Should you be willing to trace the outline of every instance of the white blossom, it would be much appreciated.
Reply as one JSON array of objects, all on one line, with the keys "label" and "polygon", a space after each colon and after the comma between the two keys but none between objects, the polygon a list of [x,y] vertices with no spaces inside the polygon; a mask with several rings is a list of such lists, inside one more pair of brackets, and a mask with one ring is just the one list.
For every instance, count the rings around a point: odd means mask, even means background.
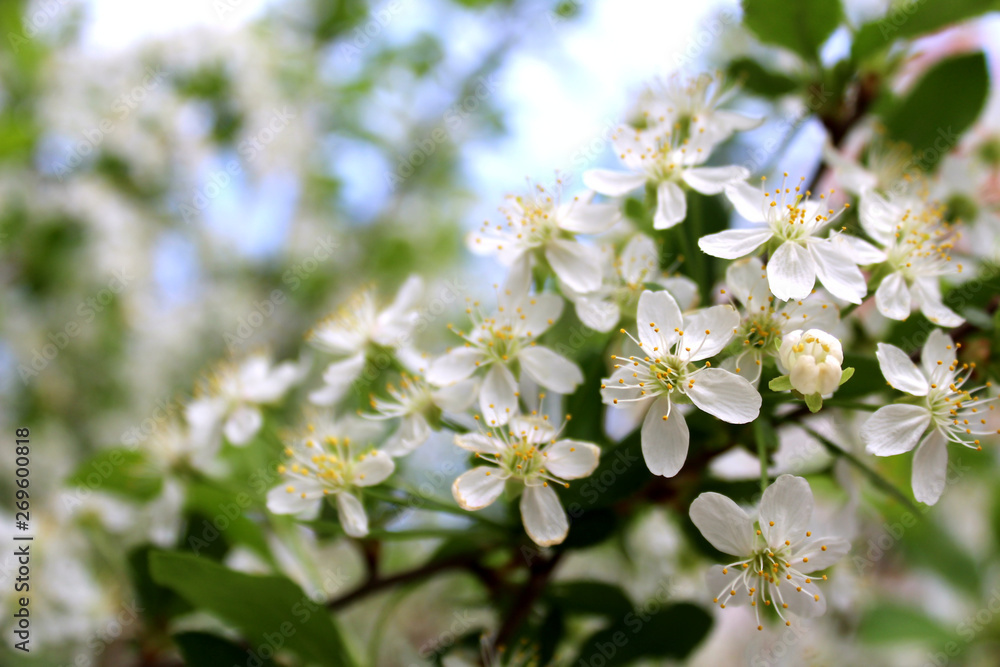
[{"label": "white blossom", "polygon": [[792,331],[783,337],[778,357],[780,371],[788,374],[793,389],[805,395],[818,394],[825,396],[833,393],[840,384],[842,376],[843,351],[840,341],[835,337],[819,329]]}]

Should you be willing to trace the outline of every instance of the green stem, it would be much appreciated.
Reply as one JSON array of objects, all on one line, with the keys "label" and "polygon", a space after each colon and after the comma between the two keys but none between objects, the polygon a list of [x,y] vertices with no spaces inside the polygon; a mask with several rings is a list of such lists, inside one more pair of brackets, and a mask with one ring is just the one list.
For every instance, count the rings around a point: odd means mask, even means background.
[{"label": "green stem", "polygon": [[761,417],[756,420],[753,425],[760,466],[760,479],[761,493],[769,486],[768,463],[768,448],[776,450],[778,446],[777,437],[772,424],[768,417]]},{"label": "green stem", "polygon": [[863,474],[877,487],[897,500],[915,514],[921,514],[922,510],[915,504],[902,492],[873,469],[869,467],[857,457],[834,443],[808,426],[801,425],[804,430],[824,446],[831,455],[842,457]]}]

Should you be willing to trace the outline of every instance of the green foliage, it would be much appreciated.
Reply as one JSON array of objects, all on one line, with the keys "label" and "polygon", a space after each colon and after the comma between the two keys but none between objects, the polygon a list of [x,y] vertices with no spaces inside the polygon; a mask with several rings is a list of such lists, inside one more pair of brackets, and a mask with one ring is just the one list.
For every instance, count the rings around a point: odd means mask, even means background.
[{"label": "green foliage", "polygon": [[937,622],[913,606],[886,602],[878,604],[867,610],[859,623],[859,640],[875,644],[902,642],[910,643],[914,642],[939,648],[955,638]]},{"label": "green foliage", "polygon": [[744,24],[754,32],[761,41],[788,49],[810,62],[819,62],[819,49],[843,20],[843,11],[839,0],[817,0],[810,2],[784,2],[780,0],[743,0]]},{"label": "green foliage", "polygon": [[650,600],[615,620],[611,625],[593,634],[584,642],[580,651],[570,664],[590,664],[593,658],[603,656],[608,667],[630,664],[644,658],[664,660],[668,659],[681,660],[687,657],[707,635],[712,626],[712,619],[706,611],[696,605],[685,603],[663,606],[662,601]]},{"label": "green foliage", "polygon": [[149,462],[146,455],[140,451],[121,448],[104,450],[84,462],[67,480],[67,484],[119,495],[137,501],[149,501],[158,496],[162,488],[162,476]]},{"label": "green foliage", "polygon": [[730,62],[728,72],[729,76],[738,81],[747,91],[769,98],[775,98],[792,93],[799,88],[799,83],[790,77],[767,69],[757,61],[750,58],[739,58]]},{"label": "green foliage", "polygon": [[[217,667],[221,665],[233,665],[246,664],[249,659],[250,649],[244,648],[218,636],[201,632],[185,632],[173,636],[188,667]],[[261,662],[253,662],[261,667],[270,667],[274,665],[273,661],[256,656]]]},{"label": "green foliage", "polygon": [[237,627],[255,647],[278,644],[275,637],[281,637],[285,647],[311,662],[332,667],[348,667],[355,664],[339,628],[322,605],[316,603],[291,581],[284,576],[253,576],[233,571],[206,559],[183,553],[153,552],[150,556],[150,569],[155,582],[171,588],[198,608],[205,609]]}]

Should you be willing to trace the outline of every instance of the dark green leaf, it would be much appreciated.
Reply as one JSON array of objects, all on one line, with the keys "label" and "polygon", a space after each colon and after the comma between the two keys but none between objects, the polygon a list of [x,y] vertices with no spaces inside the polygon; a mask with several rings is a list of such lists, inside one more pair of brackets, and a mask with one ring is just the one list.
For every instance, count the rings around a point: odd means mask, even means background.
[{"label": "dark green leaf", "polygon": [[738,81],[746,90],[769,98],[773,98],[788,94],[796,90],[800,86],[797,82],[786,75],[767,70],[755,60],[748,58],[739,58],[730,63],[728,71],[730,77]]},{"label": "dark green leaf", "polygon": [[296,584],[282,576],[257,576],[236,572],[204,558],[177,552],[155,552],[150,555],[150,571],[155,582],[171,588],[197,607],[215,615],[239,628],[254,646],[275,645],[280,639],[284,647],[311,662],[338,667],[354,664],[339,629],[325,608],[311,600]]},{"label": "dark green leaf", "polygon": [[157,470],[151,466],[142,452],[121,448],[103,450],[82,464],[67,480],[68,484],[87,488],[92,491],[99,491],[112,493],[140,501],[148,501],[158,496],[162,488],[162,478]]},{"label": "dark green leaf", "polygon": [[692,652],[708,633],[712,624],[712,619],[706,611],[696,605],[683,603],[663,607],[661,602],[652,600],[626,614],[610,626],[593,634],[584,642],[578,656],[568,664],[595,664],[594,658],[604,658],[602,664],[607,667],[626,665],[643,658],[670,659],[682,660]]},{"label": "dark green leaf", "polygon": [[552,604],[558,607],[567,615],[597,615],[616,620],[624,618],[633,608],[632,602],[618,586],[595,581],[570,581],[552,584],[546,594],[546,599]]},{"label": "dark green leaf", "polygon": [[942,646],[954,638],[944,628],[917,608],[889,603],[883,603],[867,610],[859,624],[859,640],[870,643],[908,643],[917,642],[934,646]]},{"label": "dark green leaf", "polygon": [[895,40],[915,37],[941,29],[949,25],[992,11],[1000,10],[1000,0],[949,0],[945,2],[900,2],[884,17],[861,26],[856,35],[852,49],[852,56],[855,62],[861,62],[871,55],[889,47]]},{"label": "dark green leaf", "polygon": [[812,0],[808,2],[787,2],[783,0],[743,0],[744,23],[763,42],[780,46],[791,50],[809,61],[817,62],[820,47],[840,24],[843,17],[842,8],[839,0]]},{"label": "dark green leaf", "polygon": [[271,667],[274,663],[269,659],[264,658],[249,648],[242,648],[225,639],[211,634],[199,632],[186,632],[174,636],[174,640],[177,644],[184,659],[184,664],[190,667],[218,667],[224,665],[237,665],[250,664],[252,658],[254,664],[260,667]]}]

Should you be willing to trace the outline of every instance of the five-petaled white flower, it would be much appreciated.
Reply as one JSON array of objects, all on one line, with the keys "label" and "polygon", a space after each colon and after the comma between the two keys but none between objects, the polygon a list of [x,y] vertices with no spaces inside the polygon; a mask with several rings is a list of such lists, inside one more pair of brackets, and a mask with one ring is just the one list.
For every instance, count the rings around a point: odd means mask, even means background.
[{"label": "five-petaled white flower", "polygon": [[766,268],[771,292],[780,300],[803,299],[812,291],[817,277],[832,295],[859,305],[867,292],[867,283],[857,264],[881,261],[885,256],[868,243],[856,237],[840,234],[826,238],[818,236],[844,209],[838,212],[828,206],[825,194],[820,194],[818,201],[809,199],[811,192],[801,192],[801,186],[788,187],[784,179],[781,187],[769,193],[763,186],[759,190],[745,183],[729,186],[724,190],[739,214],[751,222],[760,224],[749,228],[728,230],[705,236],[699,240],[699,247],[707,254],[725,259],[735,259],[749,255],[771,240],[771,254]]},{"label": "five-petaled white flower", "polygon": [[559,431],[545,417],[516,415],[511,419],[507,430],[500,428],[488,432],[456,435],[455,444],[474,453],[484,464],[466,472],[454,481],[452,489],[456,501],[465,510],[478,510],[492,504],[508,486],[515,485],[514,492],[523,490],[520,500],[520,510],[526,533],[539,546],[550,546],[564,542],[569,528],[568,519],[557,495],[549,483],[570,486],[566,481],[589,476],[598,466],[600,449],[591,443],[559,438]]},{"label": "five-petaled white flower", "polygon": [[659,267],[659,255],[656,245],[652,239],[642,234],[634,234],[616,259],[611,247],[603,247],[601,267],[602,283],[597,290],[587,293],[578,293],[563,284],[563,292],[574,305],[576,313],[582,322],[596,331],[606,332],[611,330],[619,323],[623,311],[634,311],[639,296],[649,283],[667,289],[681,304],[693,304],[697,297],[698,289],[694,281],[684,276],[667,276]]},{"label": "five-petaled white flower", "polygon": [[636,406],[636,412],[646,412],[641,435],[642,453],[651,472],[667,477],[675,476],[685,461],[689,445],[689,431],[681,410],[675,409],[678,404],[692,403],[700,409],[729,423],[748,423],[759,415],[761,396],[747,379],[720,368],[712,368],[709,361],[699,368],[695,362],[708,359],[724,349],[738,329],[740,318],[736,310],[727,304],[703,309],[684,317],[670,293],[645,291],[640,297],[637,316],[638,342],[643,356],[617,357],[613,374],[602,382],[603,403],[617,407]]},{"label": "five-petaled white flower", "polygon": [[306,363],[284,362],[273,366],[267,352],[255,352],[238,363],[227,362],[220,364],[208,372],[196,389],[196,398],[185,407],[185,416],[191,430],[190,438],[198,446],[210,448],[216,445],[221,431],[233,445],[246,445],[263,425],[263,416],[259,406],[277,402],[296,384],[302,380],[308,370]]},{"label": "five-petaled white flower", "polygon": [[941,209],[910,193],[892,194],[885,197],[873,191],[867,191],[861,196],[860,219],[864,230],[885,249],[889,273],[880,283],[875,295],[876,306],[883,315],[891,319],[904,320],[909,316],[914,305],[932,322],[945,327],[954,327],[965,320],[942,303],[939,281],[941,275],[961,273],[963,266],[952,261],[953,241],[957,235],[952,227],[941,219]]},{"label": "five-petaled white flower", "polygon": [[687,214],[687,203],[682,185],[706,195],[720,194],[727,185],[744,180],[750,175],[746,168],[734,165],[713,167],[702,166],[708,159],[715,142],[709,133],[696,132],[693,136],[682,138],[673,128],[640,130],[629,127],[621,127],[612,138],[615,150],[628,172],[599,169],[590,170],[584,173],[584,184],[596,192],[613,197],[620,197],[648,183],[657,189],[657,206],[654,219],[654,229],[667,229],[683,221]]},{"label": "five-petaled white flower", "polygon": [[562,282],[579,292],[589,292],[600,287],[600,274],[594,270],[599,257],[594,247],[581,244],[576,239],[576,234],[597,234],[608,230],[620,220],[620,208],[612,204],[586,201],[577,196],[567,202],[561,202],[561,185],[552,193],[539,184],[535,192],[527,196],[508,196],[508,206],[500,208],[507,220],[503,223],[492,223],[487,220],[478,231],[472,234],[470,246],[475,253],[496,254],[507,267],[523,263],[530,267],[535,262],[544,261]]},{"label": "five-petaled white flower", "polygon": [[478,381],[472,378],[443,387],[434,387],[420,377],[403,374],[398,384],[386,385],[387,398],[371,395],[370,404],[375,413],[365,414],[367,418],[379,420],[400,419],[399,427],[380,448],[390,455],[396,457],[411,453],[428,439],[434,424],[438,422],[442,412],[461,413],[474,402],[478,391]]},{"label": "five-petaled white flower", "polygon": [[419,318],[416,306],[423,292],[423,281],[417,276],[410,276],[402,286],[391,304],[382,310],[378,308],[373,288],[366,288],[354,295],[344,306],[315,325],[307,334],[307,341],[319,349],[346,358],[330,364],[323,374],[324,386],[310,394],[310,401],[318,405],[331,405],[339,401],[350,386],[362,373],[367,355],[378,349],[396,350],[407,345]]},{"label": "five-petaled white flower", "polygon": [[269,491],[267,498],[268,509],[274,514],[290,514],[304,520],[313,519],[318,515],[323,499],[329,496],[335,497],[339,520],[346,534],[353,537],[362,537],[368,534],[368,518],[362,503],[356,494],[359,488],[377,485],[389,477],[395,469],[393,459],[387,454],[369,445],[356,443],[349,434],[365,432],[363,428],[348,421],[338,423],[328,419],[319,419],[314,423],[308,424],[304,432],[291,439],[284,451],[288,460],[277,469],[284,478],[283,483]]},{"label": "five-petaled white flower", "polygon": [[726,282],[729,294],[742,305],[742,316],[735,339],[741,346],[738,352],[723,361],[720,367],[742,375],[756,385],[760,380],[763,362],[766,357],[777,357],[779,342],[783,336],[804,326],[831,331],[839,322],[839,311],[833,303],[815,293],[804,299],[785,301],[776,300],[769,290],[766,269],[757,257],[734,261],[727,269]]},{"label": "five-petaled white flower", "polygon": [[995,399],[980,395],[991,387],[990,383],[973,389],[963,389],[975,368],[975,364],[959,364],[956,357],[957,344],[939,329],[931,332],[922,350],[919,369],[900,348],[879,342],[877,355],[883,375],[892,387],[917,398],[912,402],[889,405],[878,409],[862,427],[861,436],[868,452],[880,456],[889,456],[908,452],[920,443],[914,455],[912,466],[912,487],[916,499],[927,504],[935,504],[944,490],[948,464],[947,443],[951,442],[973,449],[981,449],[979,436],[1000,433],[997,429],[988,426],[986,417],[994,408]]},{"label": "five-petaled white flower", "polygon": [[737,557],[733,563],[712,566],[706,578],[714,602],[723,608],[749,603],[754,609],[760,630],[760,607],[773,607],[781,619],[790,625],[785,612],[808,618],[824,614],[827,602],[814,580],[826,581],[828,576],[814,577],[809,575],[834,565],[850,550],[850,543],[843,538],[814,536],[809,527],[815,501],[808,483],[803,477],[782,475],[764,491],[759,508],[757,528],[753,518],[728,497],[712,492],[703,493],[691,504],[690,517],[705,538],[719,551]]},{"label": "five-petaled white flower", "polygon": [[480,369],[486,372],[478,395],[481,411],[489,426],[503,425],[518,409],[518,381],[513,370],[521,370],[541,386],[561,394],[572,393],[583,380],[582,372],[575,363],[547,347],[536,344],[535,340],[560,318],[563,306],[562,298],[552,293],[534,295],[528,293],[526,272],[513,272],[507,287],[498,294],[498,310],[489,317],[480,318],[475,311],[477,303],[466,310],[474,320],[471,331],[463,333],[449,325],[451,329],[465,340],[465,345],[451,350],[432,362],[426,374],[426,380],[438,386],[447,386],[470,377]]}]

